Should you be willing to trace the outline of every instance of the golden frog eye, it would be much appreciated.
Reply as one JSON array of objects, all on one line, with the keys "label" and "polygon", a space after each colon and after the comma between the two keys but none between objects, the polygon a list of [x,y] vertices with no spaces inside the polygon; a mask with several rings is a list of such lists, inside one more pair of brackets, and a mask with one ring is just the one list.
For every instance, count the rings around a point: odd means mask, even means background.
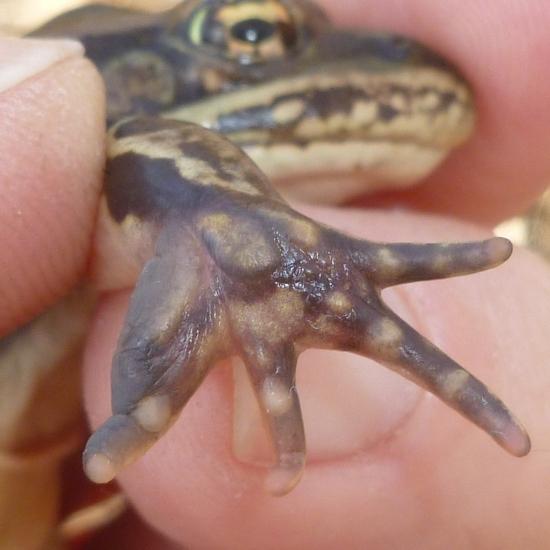
[{"label": "golden frog eye", "polygon": [[279,0],[242,0],[235,2],[209,3],[198,8],[192,16],[188,28],[188,39],[196,46],[208,48],[222,54],[225,58],[236,59],[243,63],[253,63],[284,57],[296,48],[299,37],[298,25],[289,9]]}]

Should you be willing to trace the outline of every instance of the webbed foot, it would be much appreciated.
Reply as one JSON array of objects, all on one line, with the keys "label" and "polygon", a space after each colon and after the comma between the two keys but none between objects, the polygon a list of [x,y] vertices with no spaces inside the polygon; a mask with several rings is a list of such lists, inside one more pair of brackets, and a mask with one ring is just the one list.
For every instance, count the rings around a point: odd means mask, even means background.
[{"label": "webbed foot", "polygon": [[[166,431],[203,379],[211,365],[220,358],[238,354],[243,359],[270,434],[276,462],[266,484],[273,494],[285,494],[297,484],[305,464],[305,438],[295,379],[298,351],[311,347],[347,350],[376,359],[432,392],[494,438],[505,449],[518,457],[529,452],[528,436],[503,403],[480,382],[395,315],[381,300],[381,290],[392,285],[465,274],[495,267],[510,257],[511,243],[500,238],[465,244],[379,244],[355,239],[318,224],[292,210],[267,183],[256,167],[225,139],[193,125],[140,118],[123,124],[113,131],[106,194],[112,216],[121,224],[129,215],[153,225],[159,232],[155,256],[146,264],[133,296],[113,364],[113,415],[90,438],[84,456],[85,469],[92,481],[105,482],[146,450]],[[132,204],[122,211],[118,199],[125,187],[131,186]],[[150,188],[162,197],[152,199]]]}]

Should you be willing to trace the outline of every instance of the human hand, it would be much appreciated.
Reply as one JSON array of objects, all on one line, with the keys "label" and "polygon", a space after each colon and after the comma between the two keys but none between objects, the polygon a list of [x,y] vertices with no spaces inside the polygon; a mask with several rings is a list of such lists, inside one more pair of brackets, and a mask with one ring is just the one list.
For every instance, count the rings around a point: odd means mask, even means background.
[{"label": "human hand", "polygon": [[[421,391],[363,359],[341,355],[305,355],[299,366],[300,393],[304,403],[310,462],[301,484],[289,495],[279,500],[262,493],[261,471],[236,461],[231,450],[232,383],[228,369],[216,369],[186,408],[175,426],[144,458],[121,475],[121,483],[145,519],[166,534],[192,548],[241,547],[392,547],[544,547],[550,499],[541,480],[547,469],[545,399],[550,380],[544,368],[550,345],[540,327],[548,326],[550,287],[547,266],[528,253],[517,251],[510,262],[496,271],[457,280],[409,286],[386,295],[399,312],[502,396],[530,430],[535,450],[522,461],[504,455],[486,436]],[[5,305],[3,330],[34,314],[66,292],[83,272],[92,238],[95,202],[100,184],[103,123],[100,87],[92,69],[72,52],[54,66],[0,95],[0,174],[12,201],[4,211],[5,240],[0,285]],[[445,19],[445,35],[430,42],[455,58],[474,81],[481,107],[480,128],[472,143],[450,160],[424,188],[405,194],[412,202],[488,223],[509,214],[540,192],[539,178],[550,170],[547,153],[550,137],[541,131],[550,123],[550,113],[544,103],[550,88],[538,66],[550,13],[543,19],[543,4],[530,2],[538,10],[532,20],[511,13],[505,37],[487,39],[471,53],[476,35],[472,20],[478,6],[462,2],[453,20]],[[415,214],[309,209],[308,213],[363,237],[382,239],[464,240],[480,236],[480,230],[459,222]],[[88,346],[86,378],[88,406],[94,424],[109,415],[108,373],[113,347],[128,295],[120,293],[104,299]],[[434,29],[428,22],[444,7],[434,2],[430,12],[419,11],[415,18],[417,37],[429,43]],[[520,40],[519,59],[493,59],[489,54],[509,46],[528,30],[536,55]],[[351,1],[340,9],[370,14],[363,1],[355,9]],[[481,10],[478,18],[482,29],[502,28],[491,19],[483,23]],[[468,44],[461,44],[460,21],[470,34]],[[488,75],[480,69],[501,66],[504,60],[509,66]],[[498,91],[499,109],[487,100]],[[523,74],[540,76],[531,87]],[[496,112],[507,112],[513,117],[504,122]],[[382,21],[385,13],[380,6],[374,15]],[[128,526],[122,536],[131,537],[133,529]],[[479,209],[482,198],[492,208]],[[528,10],[526,3],[508,8]],[[403,21],[399,30],[412,34]],[[530,121],[519,128],[515,120]],[[143,538],[134,547],[143,548]]]}]

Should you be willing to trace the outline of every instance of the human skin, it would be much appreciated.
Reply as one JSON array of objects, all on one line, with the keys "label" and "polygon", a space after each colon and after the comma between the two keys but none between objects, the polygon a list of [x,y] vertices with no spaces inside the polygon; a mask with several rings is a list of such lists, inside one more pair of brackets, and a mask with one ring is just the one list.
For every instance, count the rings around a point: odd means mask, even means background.
[{"label": "human skin", "polygon": [[[550,323],[550,275],[547,265],[527,251],[517,250],[508,264],[488,273],[447,281],[411,285],[384,295],[417,328],[496,391],[525,424],[534,442],[531,454],[523,459],[510,458],[483,434],[437,401],[401,379],[381,376],[382,368],[347,355],[306,355],[299,363],[300,392],[304,406],[310,460],[303,480],[289,496],[275,499],[262,492],[262,469],[236,459],[231,447],[233,399],[231,373],[226,364],[214,369],[170,432],[142,459],[119,477],[124,489],[151,529],[136,540],[133,519],[112,534],[126,539],[124,548],[143,548],[145,535],[152,537],[146,548],[173,548],[152,531],[157,530],[189,548],[546,548],[550,535],[550,495],[544,482],[550,465],[548,407],[550,342],[544,329]],[[392,29],[417,37],[455,61],[473,84],[480,113],[476,136],[420,188],[382,199],[439,214],[359,209],[344,213],[340,210],[305,208],[308,214],[359,236],[378,239],[465,240],[485,235],[482,228],[523,209],[541,190],[550,171],[550,105],[550,74],[544,71],[550,48],[546,39],[550,8],[544,1],[390,1],[359,0],[339,4],[336,20]],[[6,66],[31,66],[37,55],[44,60],[46,46],[32,52],[13,42],[0,42],[0,180],[3,192],[0,268],[0,330],[3,335],[56,301],[83,277],[89,265],[103,160],[103,96],[99,77],[74,47],[65,45],[39,66],[38,73],[14,77],[6,72]],[[102,298],[88,343],[85,364],[85,392],[91,423],[95,426],[109,415],[109,364],[129,292],[121,292]]]}]

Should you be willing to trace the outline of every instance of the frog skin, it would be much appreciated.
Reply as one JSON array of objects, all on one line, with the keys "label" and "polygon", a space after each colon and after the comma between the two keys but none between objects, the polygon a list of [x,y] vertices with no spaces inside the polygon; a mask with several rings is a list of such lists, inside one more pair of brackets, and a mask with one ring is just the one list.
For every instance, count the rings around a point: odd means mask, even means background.
[{"label": "frog skin", "polygon": [[[107,483],[151,446],[167,431],[216,361],[238,355],[245,364],[272,443],[275,460],[266,477],[266,487],[275,495],[287,494],[298,482],[306,463],[305,433],[294,379],[298,353],[310,347],[344,350],[372,358],[427,389],[490,435],[502,448],[519,457],[529,452],[529,436],[503,403],[479,381],[394,314],[381,299],[381,291],[388,286],[467,274],[497,266],[511,256],[511,244],[504,238],[453,244],[376,243],[353,238],[299,214],[284,200],[283,194],[336,203],[366,187],[410,184],[434,168],[452,148],[461,144],[473,130],[474,114],[470,91],[453,67],[419,44],[391,35],[334,29],[315,4],[297,0],[190,0],[163,14],[153,15],[102,6],[89,6],[61,16],[34,33],[38,36],[66,36],[79,38],[105,79],[108,102],[108,139],[106,176],[98,217],[95,284],[100,291],[128,288],[137,280],[112,365],[112,414],[89,439],[84,454],[84,468],[91,481]],[[350,174],[354,176],[341,185],[325,186]],[[278,191],[265,174],[284,182]]]}]

